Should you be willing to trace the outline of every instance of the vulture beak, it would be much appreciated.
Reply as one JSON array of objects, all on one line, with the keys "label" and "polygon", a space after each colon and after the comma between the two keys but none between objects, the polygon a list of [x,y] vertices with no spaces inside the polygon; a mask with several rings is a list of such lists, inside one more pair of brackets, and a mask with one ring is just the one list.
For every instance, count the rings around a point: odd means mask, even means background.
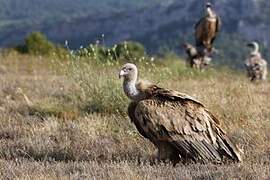
[{"label": "vulture beak", "polygon": [[125,75],[125,71],[123,70],[122,69],[119,73],[119,79],[120,79]]}]

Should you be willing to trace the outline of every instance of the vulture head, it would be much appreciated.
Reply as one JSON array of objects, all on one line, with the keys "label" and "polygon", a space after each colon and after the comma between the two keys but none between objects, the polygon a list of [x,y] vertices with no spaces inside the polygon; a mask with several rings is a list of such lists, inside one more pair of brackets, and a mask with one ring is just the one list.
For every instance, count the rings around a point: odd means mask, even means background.
[{"label": "vulture head", "polygon": [[254,41],[249,43],[248,42],[247,47],[248,47],[252,49],[251,51],[251,55],[257,55],[258,56],[259,55],[260,57],[260,51],[259,53],[260,48],[258,43]]},{"label": "vulture head", "polygon": [[128,98],[132,99],[130,100],[138,101],[144,98],[145,98],[145,94],[140,91],[137,87],[138,82],[137,81],[138,75],[138,71],[136,65],[130,63],[126,63],[121,69],[119,73],[119,78],[123,78],[124,79],[123,84],[123,89]]},{"label": "vulture head", "polygon": [[248,42],[247,47],[252,48],[252,52],[254,52],[258,53],[259,51],[259,44],[256,42],[254,41],[249,43]]},{"label": "vulture head", "polygon": [[136,65],[129,63],[128,63],[124,65],[121,69],[119,73],[119,78],[124,78],[124,81],[132,81],[136,82],[138,74],[138,71]]},{"label": "vulture head", "polygon": [[212,4],[209,2],[206,3],[206,8],[212,8]]},{"label": "vulture head", "polygon": [[209,2],[207,3],[206,4],[206,12],[208,16],[212,17],[214,14],[212,8],[213,7],[211,3]]}]

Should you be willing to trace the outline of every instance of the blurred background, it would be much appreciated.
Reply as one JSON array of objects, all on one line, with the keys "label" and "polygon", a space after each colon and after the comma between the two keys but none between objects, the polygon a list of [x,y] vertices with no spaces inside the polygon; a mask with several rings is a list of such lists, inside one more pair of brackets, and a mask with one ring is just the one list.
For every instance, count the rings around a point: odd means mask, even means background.
[{"label": "blurred background", "polygon": [[[203,0],[138,0],[134,1],[122,0],[13,0],[0,0],[0,47],[13,47],[23,43],[26,36],[35,31],[42,32],[50,41],[64,46],[66,39],[71,49],[77,49],[82,46],[84,47],[98,42],[102,45],[110,47],[125,40],[138,42],[142,44],[148,54],[162,56],[172,52],[184,58],[184,53],[181,44],[187,41],[188,42],[194,43],[193,37],[194,25],[202,15],[203,11],[203,4],[207,1]],[[247,49],[245,45],[249,41],[254,40],[258,41],[262,47],[263,53],[266,57],[270,55],[268,45],[270,41],[270,27],[270,0],[220,0],[211,2],[215,5],[215,9],[222,19],[222,31],[214,45],[219,51],[213,63],[220,65],[227,65],[234,68],[243,68],[243,63]]]}]

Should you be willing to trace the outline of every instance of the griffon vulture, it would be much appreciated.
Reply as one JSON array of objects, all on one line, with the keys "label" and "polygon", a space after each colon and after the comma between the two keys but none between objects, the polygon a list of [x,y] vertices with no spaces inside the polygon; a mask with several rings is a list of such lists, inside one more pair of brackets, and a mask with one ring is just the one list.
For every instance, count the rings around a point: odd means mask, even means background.
[{"label": "griffon vulture", "polygon": [[119,73],[119,77],[124,79],[123,84],[123,89],[125,93],[132,101],[129,105],[128,110],[128,114],[131,120],[135,125],[140,134],[151,141],[156,146],[158,150],[157,158],[160,160],[171,160],[174,164],[180,161],[187,162],[199,162],[203,163],[210,162],[220,163],[227,159],[237,162],[241,161],[241,158],[237,148],[227,136],[225,132],[220,128],[218,120],[206,109],[202,103],[187,95],[171,90],[161,88],[156,85],[147,82],[137,81],[138,72],[137,67],[133,64],[128,63],[124,65]]},{"label": "griffon vulture", "polygon": [[202,56],[194,46],[188,43],[184,43],[183,46],[185,50],[188,57],[187,56],[187,61],[190,66],[190,67],[201,70],[209,65],[212,59],[210,57],[206,56]]},{"label": "griffon vulture", "polygon": [[201,49],[200,53],[205,53],[205,48],[209,53],[213,51],[212,50],[213,43],[217,35],[220,30],[221,25],[221,21],[220,17],[216,15],[216,14],[212,8],[212,4],[211,3],[207,3],[206,6],[206,12],[205,16],[200,19],[195,26],[195,34],[196,46]]},{"label": "griffon vulture", "polygon": [[262,58],[261,54],[259,51],[259,46],[257,42],[252,42],[246,45],[251,48],[252,48],[252,50],[248,58],[246,59],[245,64],[247,72],[247,74],[251,81],[260,80],[266,80],[267,76],[267,62],[266,60]]}]

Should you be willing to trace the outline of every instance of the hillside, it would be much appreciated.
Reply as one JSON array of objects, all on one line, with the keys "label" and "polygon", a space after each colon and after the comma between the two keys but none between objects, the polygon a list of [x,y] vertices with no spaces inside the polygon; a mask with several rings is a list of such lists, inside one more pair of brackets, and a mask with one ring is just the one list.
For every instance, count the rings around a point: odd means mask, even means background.
[{"label": "hillside", "polygon": [[150,166],[149,160],[154,148],[150,142],[142,137],[131,122],[127,115],[127,106],[129,102],[122,90],[122,83],[116,75],[123,63],[110,63],[100,64],[94,59],[61,60],[47,57],[19,55],[11,51],[11,53],[1,53],[0,80],[0,176],[4,179],[121,179],[239,179],[268,179],[270,175],[270,146],[269,139],[270,123],[269,119],[270,109],[270,86],[269,81],[262,83],[250,83],[243,73],[237,73],[225,68],[216,70],[211,69],[204,72],[197,72],[185,67],[180,59],[168,58],[156,63],[138,63],[141,77],[157,83],[161,86],[187,93],[204,103],[207,108],[220,119],[221,125],[233,142],[237,144],[243,152],[243,164],[178,164],[174,167],[170,164],[158,163]]},{"label": "hillside", "polygon": [[[127,40],[134,40],[142,42],[147,48],[150,53],[163,53],[169,50],[173,50],[178,53],[181,52],[180,44],[184,41],[192,41],[193,26],[202,13],[203,1],[191,0],[172,0],[164,2],[159,0],[139,1],[113,0],[79,0],[75,1],[69,0],[60,0],[56,1],[52,0],[27,0],[23,1],[17,0],[9,0],[11,1],[0,0],[0,46],[10,46],[20,43],[29,32],[34,31],[42,31],[52,40],[62,44],[68,39],[72,48],[76,48],[100,40],[108,45],[112,45],[120,41]],[[217,47],[220,51],[219,59],[218,63],[230,65],[239,67],[242,63],[244,56],[243,44],[250,40],[259,40],[266,47],[270,41],[268,28],[270,24],[269,18],[270,12],[270,2],[266,0],[255,1],[253,0],[224,0],[215,2],[216,9],[223,19],[223,29],[221,37],[217,41]],[[268,56],[268,51],[264,49],[264,53]],[[104,39],[100,38],[103,33],[105,35]],[[229,63],[226,59],[232,59]]]},{"label": "hillside", "polygon": [[[120,11],[124,10],[126,8],[141,8],[150,5],[151,3],[140,0],[133,2],[128,2],[124,0],[105,0],[101,1],[95,0],[75,0],[77,1],[69,0],[56,0],[58,1],[50,0],[27,0],[23,1],[17,0],[8,0],[10,1],[1,0],[0,2],[1,8],[0,18],[4,24],[10,22],[10,24],[18,22],[34,20],[38,22],[46,21],[50,19],[52,20],[66,19],[84,16],[91,15],[103,12],[108,12],[108,13]],[[155,0],[154,3],[160,2],[160,0]]]}]

